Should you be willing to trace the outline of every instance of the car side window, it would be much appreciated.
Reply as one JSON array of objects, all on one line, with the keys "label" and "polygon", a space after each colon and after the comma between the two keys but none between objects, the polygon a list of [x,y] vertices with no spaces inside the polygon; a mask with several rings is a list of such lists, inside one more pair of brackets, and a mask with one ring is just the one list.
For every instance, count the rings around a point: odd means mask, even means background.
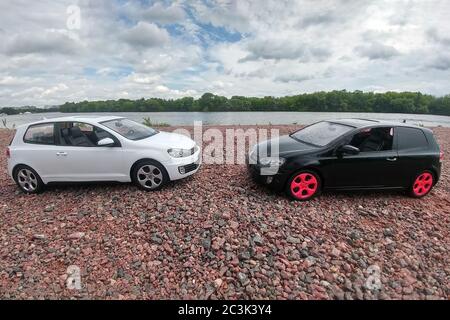
[{"label": "car side window", "polygon": [[27,130],[25,134],[23,139],[25,143],[42,144],[47,145],[51,145],[55,144],[54,123],[47,123],[43,124],[39,124],[30,126]]},{"label": "car side window", "polygon": [[398,143],[398,150],[424,149],[428,148],[428,142],[426,137],[422,130],[414,128],[402,127],[397,127]]},{"label": "car side window", "polygon": [[79,122],[75,122],[74,124],[73,122],[73,127],[78,127],[83,133],[88,134],[88,135],[93,133],[94,130],[93,129],[94,127],[92,125],[84,123]]},{"label": "car side window", "polygon": [[371,128],[363,129],[351,137],[349,144],[360,149],[361,152],[369,152],[388,151],[393,149],[394,132],[394,128],[390,127],[377,127],[375,128]]},{"label": "car side window", "polygon": [[118,140],[106,131],[98,127],[94,126],[90,124],[79,122],[72,122],[60,124],[59,129],[60,141],[61,145],[71,146],[86,147],[96,147],[99,141],[105,138],[110,138],[116,141]]}]

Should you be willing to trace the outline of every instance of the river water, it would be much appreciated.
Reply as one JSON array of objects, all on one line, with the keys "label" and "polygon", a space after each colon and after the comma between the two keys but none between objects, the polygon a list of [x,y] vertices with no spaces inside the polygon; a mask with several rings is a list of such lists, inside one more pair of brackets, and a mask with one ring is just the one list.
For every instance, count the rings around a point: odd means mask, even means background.
[{"label": "river water", "polygon": [[[400,121],[406,120],[408,123],[412,123],[429,127],[443,126],[444,127],[450,127],[450,117],[446,116],[407,114],[383,113],[358,113],[336,112],[129,112],[118,112],[114,113],[98,113],[102,115],[113,115],[126,117],[134,120],[140,122],[146,117],[150,118],[152,122],[163,123],[167,123],[171,125],[193,125],[194,121],[202,121],[204,125],[264,125],[271,124],[275,125],[292,124],[310,124],[321,120],[345,118],[359,118]],[[16,126],[29,123],[40,120],[44,118],[54,118],[64,116],[76,115],[80,116],[83,113],[43,113],[39,114],[28,114],[5,116],[0,115],[0,120],[5,118],[8,127]],[[0,121],[0,129],[4,123]],[[96,114],[94,113],[87,113],[90,115]]]}]

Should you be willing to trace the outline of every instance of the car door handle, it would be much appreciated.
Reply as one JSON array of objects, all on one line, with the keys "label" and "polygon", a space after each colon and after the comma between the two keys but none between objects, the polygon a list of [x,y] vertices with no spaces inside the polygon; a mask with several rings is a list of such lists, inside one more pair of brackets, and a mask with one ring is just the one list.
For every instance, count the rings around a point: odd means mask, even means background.
[{"label": "car door handle", "polygon": [[59,156],[67,156],[67,153],[65,152],[57,152],[56,155]]},{"label": "car door handle", "polygon": [[393,162],[397,160],[397,157],[389,157],[385,160]]}]

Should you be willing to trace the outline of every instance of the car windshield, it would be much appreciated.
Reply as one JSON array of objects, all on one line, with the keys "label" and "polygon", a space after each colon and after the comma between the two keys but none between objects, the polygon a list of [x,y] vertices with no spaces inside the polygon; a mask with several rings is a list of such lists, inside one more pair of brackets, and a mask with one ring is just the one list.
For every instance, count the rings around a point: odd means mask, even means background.
[{"label": "car windshield", "polygon": [[316,146],[322,147],[327,145],[340,136],[354,129],[353,127],[341,124],[324,121],[309,126],[294,133],[290,136],[297,140],[303,142]]},{"label": "car windshield", "polygon": [[116,132],[128,139],[133,140],[139,140],[147,138],[156,134],[158,131],[154,129],[138,123],[134,121],[127,119],[117,119],[103,122],[102,123],[103,125]]}]

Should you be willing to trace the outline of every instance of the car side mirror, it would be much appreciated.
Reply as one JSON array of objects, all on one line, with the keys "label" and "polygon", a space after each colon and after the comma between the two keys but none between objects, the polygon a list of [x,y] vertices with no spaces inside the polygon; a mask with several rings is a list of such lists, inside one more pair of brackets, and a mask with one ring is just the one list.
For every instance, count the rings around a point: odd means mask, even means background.
[{"label": "car side mirror", "polygon": [[97,144],[97,146],[108,147],[114,146],[115,144],[114,140],[110,138],[105,138],[100,140],[99,140]]},{"label": "car side mirror", "polygon": [[338,153],[342,155],[346,154],[349,155],[356,155],[360,153],[360,149],[351,145],[345,145],[338,148]]}]

